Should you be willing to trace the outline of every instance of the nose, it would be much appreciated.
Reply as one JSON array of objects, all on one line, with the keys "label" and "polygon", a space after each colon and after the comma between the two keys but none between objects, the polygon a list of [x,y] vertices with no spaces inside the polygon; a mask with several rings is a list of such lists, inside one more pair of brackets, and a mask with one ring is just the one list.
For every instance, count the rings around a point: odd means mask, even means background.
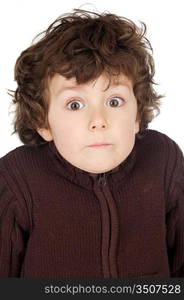
[{"label": "nose", "polygon": [[94,124],[90,126],[90,130],[95,131],[93,130],[100,129],[106,129],[107,128],[106,124]]},{"label": "nose", "polygon": [[103,115],[102,114],[101,112],[100,114],[98,110],[98,113],[93,114],[93,116],[90,122],[90,126],[89,126],[91,131],[99,130],[103,130],[107,129],[108,126],[106,121]]}]

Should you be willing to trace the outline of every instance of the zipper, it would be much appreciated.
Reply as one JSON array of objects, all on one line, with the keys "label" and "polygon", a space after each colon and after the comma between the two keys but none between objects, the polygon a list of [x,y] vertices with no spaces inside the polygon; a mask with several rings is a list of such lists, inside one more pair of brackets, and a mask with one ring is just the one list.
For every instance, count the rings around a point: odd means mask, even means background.
[{"label": "zipper", "polygon": [[102,214],[102,229],[103,233],[102,242],[102,248],[103,252],[102,257],[103,272],[105,278],[117,278],[118,274],[116,257],[116,253],[118,238],[118,229],[119,227],[118,222],[117,209],[112,198],[112,196],[107,183],[107,178],[108,174],[104,173],[100,173],[98,179],[96,182],[96,186],[95,191],[97,196],[100,201],[101,208]]},{"label": "zipper", "polygon": [[105,173],[101,173],[99,176],[98,183],[98,185],[102,185],[105,186],[107,182],[106,181],[106,174]]},{"label": "zipper", "polygon": [[100,203],[102,215],[102,220],[101,218],[102,226],[102,249],[101,247],[102,255],[102,264],[103,274],[104,278],[110,278],[111,276],[110,272],[109,255],[109,250],[110,244],[109,246],[110,236],[110,214],[107,201],[105,196],[104,193],[104,188],[105,190],[107,185],[106,178],[106,174],[104,173],[100,173],[96,181],[95,187],[95,191]]}]

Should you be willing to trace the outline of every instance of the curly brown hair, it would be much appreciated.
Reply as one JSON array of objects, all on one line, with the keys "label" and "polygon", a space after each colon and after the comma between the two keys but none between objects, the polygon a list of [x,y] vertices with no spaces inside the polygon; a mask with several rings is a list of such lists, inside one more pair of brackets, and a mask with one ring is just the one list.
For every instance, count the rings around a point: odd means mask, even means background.
[{"label": "curly brown hair", "polygon": [[[109,79],[113,76],[117,76],[122,73],[132,80],[134,94],[137,100],[138,111],[137,116],[140,126],[140,130],[137,136],[141,138],[141,134],[148,127],[148,123],[155,117],[154,112],[160,113],[160,100],[163,96],[157,94],[153,87],[154,82],[153,77],[155,73],[154,61],[152,56],[153,50],[149,41],[145,36],[146,30],[146,26],[143,21],[140,28],[132,21],[126,18],[107,12],[101,14],[79,9],[74,9],[73,12],[62,15],[53,22],[47,29],[36,36],[33,42],[31,46],[21,53],[16,62],[15,67],[15,79],[17,82],[17,88],[15,91],[9,90],[13,99],[12,103],[15,104],[14,133],[18,133],[20,140],[25,144],[39,144],[44,142],[43,138],[37,132],[37,128],[49,128],[48,119],[49,100],[47,92],[48,80],[58,73],[68,79],[75,77],[78,84],[85,83],[97,78],[104,72],[108,75]],[[36,42],[34,41],[37,37],[41,38]]]}]

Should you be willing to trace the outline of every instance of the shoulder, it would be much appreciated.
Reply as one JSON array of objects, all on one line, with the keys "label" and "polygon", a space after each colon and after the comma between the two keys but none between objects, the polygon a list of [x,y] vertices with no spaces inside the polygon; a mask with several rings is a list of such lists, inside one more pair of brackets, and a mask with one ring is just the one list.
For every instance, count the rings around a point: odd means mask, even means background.
[{"label": "shoulder", "polygon": [[0,170],[4,171],[8,171],[14,169],[23,169],[30,168],[38,163],[47,151],[48,146],[47,144],[49,143],[45,143],[41,145],[26,145],[20,146],[11,151],[2,157],[0,159]]},{"label": "shoulder", "polygon": [[16,222],[17,222],[26,230],[30,230],[32,225],[32,208],[31,197],[29,197],[27,187],[26,181],[25,174],[31,172],[31,167],[34,161],[37,161],[38,154],[40,152],[37,147],[29,146],[20,146],[0,158],[0,213],[1,223],[3,217],[4,223],[8,217],[8,221],[10,221],[10,215],[12,218],[16,218]]},{"label": "shoulder", "polygon": [[148,129],[146,129],[143,133],[142,137],[137,139],[137,144],[138,142],[139,146],[149,151],[154,154],[159,153],[164,156],[169,158],[176,158],[178,155],[181,156],[183,155],[182,151],[178,144],[170,137],[164,133],[160,132],[156,130]]},{"label": "shoulder", "polygon": [[161,145],[165,144],[170,143],[172,144],[174,142],[175,144],[174,140],[164,133],[161,132],[156,130],[151,129],[148,129],[144,130],[141,138],[140,139],[140,140],[144,140],[144,142],[152,143],[163,144]]},{"label": "shoulder", "polygon": [[28,187],[30,181],[30,186],[33,180],[39,180],[40,174],[47,168],[48,156],[48,143],[45,143],[41,145],[24,145],[16,148],[8,153],[4,156],[0,158],[0,175],[6,180],[7,184],[18,198],[22,197],[26,198],[29,193],[31,199],[31,190],[32,192],[31,185],[29,189]]},{"label": "shoulder", "polygon": [[177,174],[179,170],[181,171],[182,166],[184,160],[182,151],[177,143],[171,138],[167,135],[156,130],[146,129],[143,133],[141,137],[136,137],[136,147],[135,147],[137,155],[137,166],[142,170],[150,170],[154,175],[155,171],[157,175],[168,179],[168,186],[170,181],[173,174]]}]

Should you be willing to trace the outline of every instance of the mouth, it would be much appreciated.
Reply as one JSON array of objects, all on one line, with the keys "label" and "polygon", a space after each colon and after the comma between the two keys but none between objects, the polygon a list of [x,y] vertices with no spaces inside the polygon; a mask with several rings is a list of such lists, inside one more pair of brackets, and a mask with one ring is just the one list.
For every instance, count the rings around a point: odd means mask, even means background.
[{"label": "mouth", "polygon": [[94,144],[88,146],[90,147],[105,147],[110,146],[113,144],[109,144],[105,143],[106,144]]}]

